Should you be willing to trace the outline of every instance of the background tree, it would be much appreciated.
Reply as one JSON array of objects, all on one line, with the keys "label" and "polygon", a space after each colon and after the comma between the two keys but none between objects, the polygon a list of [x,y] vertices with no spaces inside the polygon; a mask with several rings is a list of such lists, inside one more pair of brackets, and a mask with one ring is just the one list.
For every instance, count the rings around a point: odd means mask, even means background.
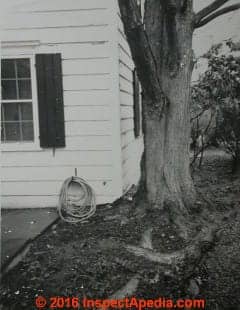
[{"label": "background tree", "polygon": [[208,134],[208,141],[212,137],[219,142],[232,157],[233,158],[232,171],[235,172],[240,172],[240,58],[239,54],[234,53],[238,44],[228,40],[225,44],[219,44],[212,47],[203,57],[207,59],[208,67],[205,73],[201,75],[197,83],[193,87],[193,94],[192,98],[193,107],[199,107],[200,112],[197,114],[200,115],[205,111],[210,111],[215,117],[215,129],[210,132],[210,134],[206,132],[206,137]]},{"label": "background tree", "polygon": [[144,16],[141,16],[141,7],[136,0],[118,0],[122,19],[126,35],[141,84],[143,91],[144,154],[142,161],[142,170],[141,189],[146,191],[148,206],[157,208],[167,206],[175,219],[182,215],[187,215],[194,204],[196,195],[190,174],[189,165],[190,112],[191,90],[190,84],[194,61],[193,62],[192,39],[194,30],[204,25],[221,15],[240,8],[240,3],[234,5],[224,6],[231,0],[216,0],[198,12],[193,13],[193,0],[145,0],[144,7]]}]

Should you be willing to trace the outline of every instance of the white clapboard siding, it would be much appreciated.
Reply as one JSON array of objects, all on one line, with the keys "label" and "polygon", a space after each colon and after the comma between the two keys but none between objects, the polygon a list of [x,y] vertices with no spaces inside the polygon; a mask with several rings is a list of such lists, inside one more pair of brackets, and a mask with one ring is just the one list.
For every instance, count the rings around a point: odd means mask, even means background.
[{"label": "white clapboard siding", "polygon": [[[32,41],[26,41],[21,44],[21,48],[17,45],[15,45],[10,42],[12,48],[2,48],[1,52],[3,56],[29,55],[37,52],[40,53],[61,53],[62,58],[63,62],[69,60],[81,59],[85,60],[90,59],[90,60],[111,58],[110,42],[103,41],[91,42],[92,41],[86,42],[79,42],[81,41],[70,43],[72,42],[57,42],[54,44],[48,45],[50,44],[41,44],[40,41],[35,42],[37,46],[33,50]],[[3,44],[8,44],[7,41]]]},{"label": "white clapboard siding", "polygon": [[122,134],[126,132],[132,130],[132,132],[134,128],[133,119],[122,119],[121,122],[121,132]]},{"label": "white clapboard siding", "polygon": [[[88,165],[96,166],[94,165],[102,166],[106,166],[111,165],[112,161],[112,151],[67,151],[63,149],[60,150],[56,149],[55,154],[46,150],[33,155],[33,152],[18,152],[17,155],[13,152],[4,152],[2,155],[2,162],[4,162],[4,166],[26,166],[24,167],[33,166],[50,166],[70,165],[68,164],[79,166],[83,165],[90,166]],[[15,162],[17,158],[17,163]]]},{"label": "white clapboard siding", "polygon": [[[60,193],[61,187],[63,183],[62,181],[49,181],[43,180],[45,181],[36,181],[6,182],[2,181],[2,192],[6,195],[10,196],[11,195],[23,196],[28,195],[30,192],[32,196],[37,195],[41,196],[42,195],[57,195]],[[89,181],[90,186],[92,186],[96,194],[107,195],[105,194],[111,193],[112,185],[112,181],[105,180],[107,181]]]},{"label": "white clapboard siding", "polygon": [[[31,1],[27,0],[26,4],[16,5],[15,8],[18,11],[29,11],[27,12],[41,11],[45,12],[50,11],[59,11],[80,10],[94,10],[105,9],[111,7],[111,4],[112,0],[67,0],[69,1],[63,0],[44,0],[38,1],[40,0],[35,0]],[[16,4],[18,3],[15,0]]]},{"label": "white clapboard siding", "polygon": [[64,110],[65,117],[65,121],[88,121],[105,120],[110,120],[111,118],[110,112],[110,108],[105,106],[89,106],[91,107],[85,106],[66,106]]},{"label": "white clapboard siding", "polygon": [[122,49],[129,55],[131,55],[131,52],[128,44],[126,40],[126,38],[123,32],[122,31],[118,31],[119,43],[119,47],[120,45]]},{"label": "white clapboard siding", "polygon": [[132,131],[128,131],[124,133],[121,136],[122,140],[121,138],[121,143],[122,149],[126,148],[129,144],[134,142],[135,140],[134,132]]},{"label": "white clapboard siding", "polygon": [[131,94],[121,91],[120,94],[120,101],[122,106],[129,106],[133,107],[133,96]]},{"label": "white clapboard siding", "polygon": [[141,156],[143,149],[143,144],[142,137],[135,138],[134,131],[134,116],[133,103],[134,105],[133,96],[133,76],[134,64],[132,59],[130,50],[125,36],[123,27],[121,19],[118,13],[118,40],[119,62],[119,76],[120,106],[121,128],[121,137],[122,159],[122,168],[123,190],[125,191],[129,189],[132,184],[137,184],[140,176],[140,162]]},{"label": "white clapboard siding", "polygon": [[[70,75],[79,74],[77,75],[84,74],[97,74],[110,73],[111,71],[111,62],[109,58],[99,58],[95,59],[89,58],[91,59],[82,58],[84,59],[63,60],[63,75]],[[64,58],[64,53],[63,56]]]},{"label": "white clapboard siding", "polygon": [[90,136],[73,136],[71,137],[67,136],[66,139],[66,146],[68,150],[111,150],[112,148],[112,137],[111,135],[107,136],[92,136],[88,135]]},{"label": "white clapboard siding", "polygon": [[93,75],[79,76],[75,75],[71,76],[64,76],[63,79],[63,85],[64,91],[75,90],[91,90],[93,89],[106,90],[110,88],[110,79],[108,75]]},{"label": "white clapboard siding", "polygon": [[121,119],[133,119],[134,115],[133,111],[133,107],[129,106],[121,106],[120,109],[121,115]]},{"label": "white clapboard siding", "polygon": [[123,34],[124,32],[124,27],[122,22],[120,10],[117,14],[117,22],[118,30],[122,32]]},{"label": "white clapboard siding", "polygon": [[137,154],[137,153],[139,146],[140,142],[138,142],[142,139],[137,139],[133,142],[135,143],[129,143],[124,150],[123,154],[122,155],[122,161],[125,162],[131,158],[136,156]]},{"label": "white clapboard siding", "polygon": [[[21,0],[21,5],[15,6],[15,12],[11,19],[6,17],[2,39],[6,48],[3,54],[8,56],[31,55],[38,53],[61,53],[62,59],[66,147],[58,149],[42,149],[38,146],[34,149],[5,150],[2,155],[3,168],[2,173],[2,202],[5,207],[13,208],[28,207],[43,207],[56,206],[60,189],[64,179],[74,174],[77,167],[77,174],[87,180],[97,193],[97,203],[110,203],[121,195],[123,189],[121,179],[123,172],[121,161],[121,156],[116,150],[116,140],[128,150],[134,138],[133,131],[132,68],[134,68],[129,48],[122,32],[117,43],[113,35],[118,32],[113,30],[113,24],[116,13],[113,9],[118,6],[111,0]],[[122,121],[121,127],[123,140],[119,141],[119,128],[117,127],[116,114]],[[127,177],[133,182],[136,163],[131,162],[132,166]],[[128,158],[124,157],[125,162],[129,162]],[[18,0],[11,0],[18,4]]]},{"label": "white clapboard siding", "polygon": [[89,107],[92,105],[104,106],[105,105],[110,105],[112,100],[109,90],[90,90],[86,91],[70,91],[64,92],[64,105],[67,106],[74,106],[85,105]]},{"label": "white clapboard siding", "polygon": [[[11,195],[9,196],[3,195],[1,199],[2,205],[6,206],[10,209],[23,208],[38,208],[53,207],[57,207],[58,203],[59,197],[58,195],[40,196],[35,195],[35,196],[28,195],[26,196],[15,196]],[[97,205],[105,204],[115,199],[115,196],[107,194],[106,196],[102,195],[96,195],[96,201]],[[102,206],[97,206],[100,207]]]},{"label": "white clapboard siding", "polygon": [[39,40],[43,44],[56,44],[60,42],[62,43],[83,42],[89,42],[108,41],[109,37],[109,27],[105,26],[91,26],[93,27],[88,27],[70,28],[72,27],[57,29],[58,28],[42,29],[28,29],[23,31],[15,30],[8,30],[3,32],[2,41],[14,41]]},{"label": "white clapboard siding", "polygon": [[23,13],[25,12],[13,13],[11,16],[11,20],[8,21],[5,26],[5,29],[26,29],[41,28],[64,27],[70,27],[79,26],[84,27],[98,25],[104,25],[109,19],[110,10],[81,10],[83,11],[71,10],[73,11],[59,12],[55,12],[53,17],[53,12],[31,12]]},{"label": "white clapboard siding", "polygon": [[107,135],[111,135],[111,123],[108,121],[68,121],[70,122],[65,122],[65,130],[66,136],[84,136],[93,135],[98,136]]},{"label": "white clapboard siding", "polygon": [[132,70],[121,62],[120,62],[119,66],[119,70],[120,76],[124,76],[127,79],[132,83],[133,81],[133,75]]},{"label": "white clapboard siding", "polygon": [[66,45],[62,44],[58,47],[60,52],[62,53],[62,58],[63,60],[82,59],[86,60],[87,59],[92,59],[94,62],[94,58],[96,59],[100,59],[107,58],[111,57],[111,52],[109,42],[101,42],[99,43],[95,43],[77,44],[79,43],[72,44],[70,43]]},{"label": "white clapboard siding", "polygon": [[33,167],[29,167],[27,170],[26,167],[16,167],[13,169],[9,167],[3,167],[1,172],[3,177],[1,177],[2,181],[62,181],[67,178],[75,175],[75,167],[77,170],[77,174],[78,176],[87,180],[100,180],[98,181],[111,180],[112,178],[112,166],[106,167],[97,166],[93,167],[89,166],[85,167],[78,166],[74,167],[65,166],[51,167],[52,166],[44,167],[39,167],[35,166]]},{"label": "white clapboard siding", "polygon": [[122,175],[124,182],[124,189],[126,189],[133,184],[135,184],[138,182],[140,175],[140,163],[143,150],[143,141],[142,137],[137,138],[139,139],[130,140],[129,142],[125,142],[125,146],[123,147],[122,154]]},{"label": "white clapboard siding", "polygon": [[128,80],[124,78],[121,76],[119,76],[120,90],[121,91],[128,93],[132,95],[133,95],[133,87],[132,83]]},{"label": "white clapboard siding", "polygon": [[119,43],[119,51],[121,63],[131,70],[132,69],[135,67],[134,64],[133,59],[132,61],[130,50],[128,53]]},{"label": "white clapboard siding", "polygon": [[125,149],[122,155],[123,173],[123,175],[125,175],[130,171],[134,170],[138,171],[138,169],[136,169],[136,161],[139,169],[140,165],[140,162],[143,149],[143,144],[142,137],[135,140],[134,143],[129,143]]}]

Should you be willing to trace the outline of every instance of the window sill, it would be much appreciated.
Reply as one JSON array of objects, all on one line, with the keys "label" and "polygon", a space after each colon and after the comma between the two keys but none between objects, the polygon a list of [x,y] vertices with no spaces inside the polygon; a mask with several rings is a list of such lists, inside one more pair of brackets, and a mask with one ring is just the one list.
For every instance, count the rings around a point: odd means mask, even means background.
[{"label": "window sill", "polygon": [[42,151],[42,148],[35,142],[1,142],[1,151],[4,152],[13,152],[30,151]]}]

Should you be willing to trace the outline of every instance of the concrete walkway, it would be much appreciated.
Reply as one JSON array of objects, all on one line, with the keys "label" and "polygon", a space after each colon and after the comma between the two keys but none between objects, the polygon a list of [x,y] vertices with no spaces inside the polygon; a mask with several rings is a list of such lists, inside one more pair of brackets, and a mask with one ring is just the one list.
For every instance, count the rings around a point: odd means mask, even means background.
[{"label": "concrete walkway", "polygon": [[1,210],[1,268],[5,266],[21,249],[26,243],[33,239],[46,229],[50,225],[55,222],[58,217],[57,211],[52,209],[15,209],[13,210]]}]

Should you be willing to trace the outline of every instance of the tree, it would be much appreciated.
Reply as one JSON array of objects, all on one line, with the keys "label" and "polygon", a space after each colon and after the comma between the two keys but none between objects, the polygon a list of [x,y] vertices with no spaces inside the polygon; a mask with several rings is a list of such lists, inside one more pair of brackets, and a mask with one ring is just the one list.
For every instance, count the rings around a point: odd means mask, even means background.
[{"label": "tree", "polygon": [[133,0],[118,0],[125,32],[143,91],[144,152],[142,162],[141,192],[145,189],[148,206],[161,208],[166,206],[175,220],[179,217],[186,216],[190,213],[196,198],[196,194],[190,174],[189,161],[189,149],[190,127],[191,76],[194,64],[192,46],[193,30],[206,24],[217,17],[240,8],[240,4],[225,6],[230,0],[216,0],[198,12],[193,13],[193,0],[145,0],[144,7],[144,16],[142,16],[139,1]]},{"label": "tree", "polygon": [[[110,249],[121,250],[121,263],[125,266],[124,254],[129,263],[130,259],[129,253],[133,255],[133,263],[138,265],[137,272],[122,289],[111,295],[109,299],[118,299],[131,295],[136,291],[140,279],[144,279],[143,265],[154,272],[154,277],[149,279],[148,283],[155,283],[167,277],[173,278],[179,283],[183,283],[183,279],[189,279],[204,254],[214,244],[217,237],[215,223],[210,223],[209,215],[198,217],[195,229],[191,229],[191,223],[194,217],[191,213],[195,201],[196,195],[190,173],[189,160],[191,83],[191,76],[194,63],[192,47],[193,30],[197,28],[218,16],[232,10],[240,8],[240,4],[220,9],[229,0],[217,0],[196,14],[194,14],[192,0],[145,0],[144,16],[141,16],[141,2],[134,0],[118,0],[125,32],[143,91],[143,118],[144,140],[144,152],[141,163],[141,178],[139,190],[136,196],[136,202],[140,202],[146,195],[146,205],[150,208],[151,212],[140,213],[139,221],[144,230],[139,246],[126,243],[112,239],[102,240],[100,248],[108,253]],[[181,249],[176,251],[162,253],[158,248],[154,247],[152,238],[156,238],[156,228],[161,227],[160,222],[176,231],[176,226],[180,228],[177,232],[183,242]],[[129,220],[135,219],[130,225],[136,225],[135,213]],[[208,224],[204,221],[207,216]],[[163,208],[161,212],[157,210]],[[175,225],[170,220],[175,221]]]}]

